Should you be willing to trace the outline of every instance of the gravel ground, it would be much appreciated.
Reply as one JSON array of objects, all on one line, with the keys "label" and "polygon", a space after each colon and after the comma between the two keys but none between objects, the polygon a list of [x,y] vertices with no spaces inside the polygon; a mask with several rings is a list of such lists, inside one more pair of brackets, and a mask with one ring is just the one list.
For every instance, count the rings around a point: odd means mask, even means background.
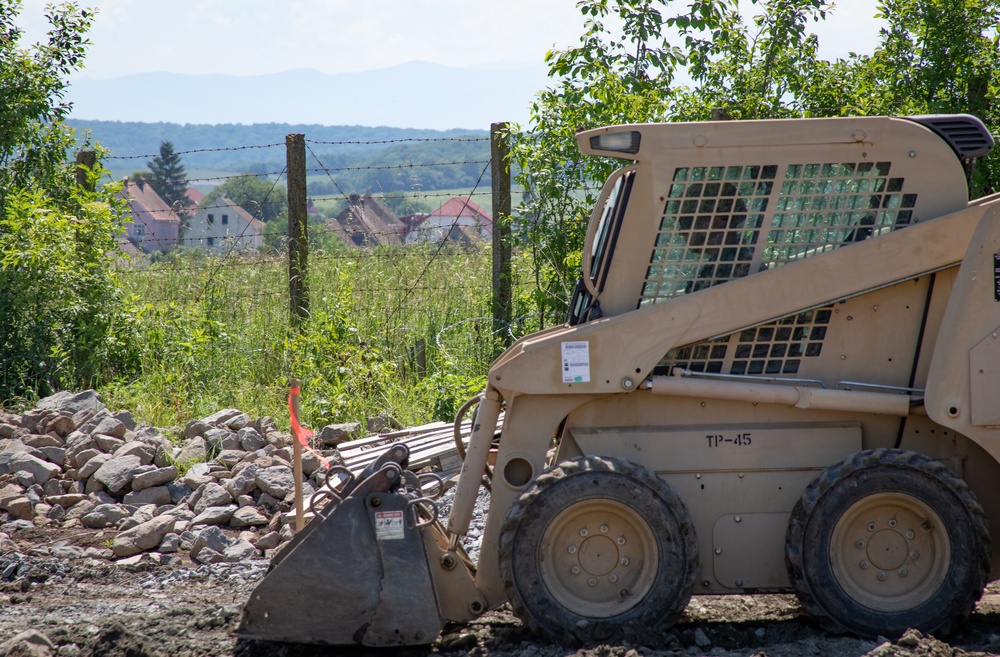
[{"label": "gravel ground", "polygon": [[[182,552],[168,560],[151,556],[131,565],[86,558],[69,559],[51,556],[63,544],[91,547],[105,545],[115,532],[37,528],[21,530],[12,535],[22,551],[0,556],[0,656],[34,655],[137,657],[372,655],[459,655],[557,657],[572,655],[591,657],[675,657],[691,655],[777,657],[881,657],[915,655],[935,657],[1000,654],[1000,586],[992,584],[969,622],[955,634],[942,640],[910,633],[895,643],[865,640],[828,634],[812,625],[803,615],[793,595],[694,597],[679,625],[667,630],[650,629],[640,634],[616,637],[612,643],[571,648],[543,641],[529,633],[507,609],[496,610],[465,626],[449,627],[435,643],[427,647],[383,650],[289,645],[238,640],[235,634],[243,604],[268,567],[265,559],[229,564],[197,565]],[[4,642],[29,629],[47,636],[52,645],[21,643],[7,651]],[[472,534],[481,528],[481,511]]]}]

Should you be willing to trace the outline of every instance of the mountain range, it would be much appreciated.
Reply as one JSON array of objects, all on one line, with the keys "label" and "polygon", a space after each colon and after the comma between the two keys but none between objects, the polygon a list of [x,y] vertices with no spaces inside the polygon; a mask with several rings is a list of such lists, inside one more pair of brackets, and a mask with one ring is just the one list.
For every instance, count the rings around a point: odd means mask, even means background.
[{"label": "mountain range", "polygon": [[310,69],[255,76],[206,74],[146,73],[101,80],[81,79],[73,81],[66,98],[74,103],[72,119],[83,120],[192,124],[249,124],[266,123],[379,126],[441,130],[460,129],[488,130],[491,123],[503,121],[527,124],[532,97],[549,83],[545,65],[526,67],[465,68],[420,62],[411,62],[392,67],[353,73],[327,74]]}]

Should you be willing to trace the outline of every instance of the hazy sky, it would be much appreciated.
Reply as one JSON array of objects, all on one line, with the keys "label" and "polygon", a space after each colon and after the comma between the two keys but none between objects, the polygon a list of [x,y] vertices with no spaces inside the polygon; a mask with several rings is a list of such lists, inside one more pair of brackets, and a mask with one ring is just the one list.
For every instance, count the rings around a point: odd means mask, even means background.
[{"label": "hazy sky", "polygon": [[[104,79],[144,72],[217,73],[245,76],[308,68],[327,73],[362,71],[417,60],[463,67],[491,67],[502,61],[510,66],[540,64],[548,48],[576,45],[584,21],[572,0],[80,0],[80,5],[99,8],[81,78]],[[826,56],[844,56],[848,51],[871,52],[879,29],[873,18],[875,0],[841,0],[831,16],[816,29]],[[19,24],[25,27],[32,42],[42,38],[46,25],[43,16],[46,0],[24,0]]]}]

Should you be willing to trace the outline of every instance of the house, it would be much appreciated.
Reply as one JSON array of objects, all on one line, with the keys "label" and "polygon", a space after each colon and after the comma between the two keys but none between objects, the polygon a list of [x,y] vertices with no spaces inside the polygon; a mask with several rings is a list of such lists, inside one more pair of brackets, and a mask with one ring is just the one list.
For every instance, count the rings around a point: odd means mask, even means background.
[{"label": "house", "polygon": [[491,216],[471,200],[453,197],[432,212],[426,215],[415,215],[408,228],[405,239],[406,243],[425,241],[430,242],[439,242],[446,239],[453,241],[469,244],[484,240],[491,241],[493,224]]},{"label": "house", "polygon": [[404,225],[386,205],[369,193],[363,196],[351,194],[348,206],[335,218],[326,222],[326,229],[339,235],[347,246],[364,248],[383,245],[401,245]]},{"label": "house", "polygon": [[233,251],[242,252],[259,250],[263,245],[264,223],[254,217],[223,194],[194,212],[184,241],[189,245],[220,253],[227,254]]},{"label": "house", "polygon": [[151,186],[141,179],[132,182],[126,178],[123,182],[123,187],[119,195],[127,201],[131,212],[131,224],[127,224],[127,239],[141,251],[145,253],[170,251],[178,245],[180,218],[152,188]]}]

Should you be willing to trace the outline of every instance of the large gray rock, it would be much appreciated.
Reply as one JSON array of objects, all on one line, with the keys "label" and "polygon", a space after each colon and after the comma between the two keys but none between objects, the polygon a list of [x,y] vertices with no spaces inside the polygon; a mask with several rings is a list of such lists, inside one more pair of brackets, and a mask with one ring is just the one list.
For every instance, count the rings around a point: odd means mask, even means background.
[{"label": "large gray rock", "polygon": [[185,483],[178,481],[167,482],[166,486],[171,495],[171,503],[178,504],[193,492],[191,488]]},{"label": "large gray rock", "polygon": [[193,498],[192,510],[198,515],[207,508],[221,506],[232,503],[234,498],[223,486],[215,482],[211,482],[200,487]]},{"label": "large gray rock", "polygon": [[214,460],[215,462],[223,465],[228,469],[230,469],[242,460],[246,456],[246,452],[240,449],[228,449],[219,453]]},{"label": "large gray rock", "polygon": [[227,547],[223,554],[224,558],[226,562],[238,562],[256,558],[260,556],[255,546],[247,540],[241,539]]},{"label": "large gray rock", "polygon": [[223,484],[227,491],[235,498],[252,492],[256,487],[256,478],[260,469],[256,464],[252,463],[241,469],[232,477]]},{"label": "large gray rock", "polygon": [[238,509],[237,505],[233,504],[208,507],[204,509],[190,521],[190,526],[203,525],[225,525],[230,522],[234,514]]},{"label": "large gray rock", "polygon": [[39,483],[43,483],[49,479],[57,476],[62,473],[61,468],[54,464],[36,457],[26,452],[17,452],[12,455],[9,462],[10,473],[21,471],[28,472],[33,476],[35,481]]},{"label": "large gray rock", "polygon": [[176,458],[177,464],[186,464],[202,462],[206,459],[207,453],[207,449],[205,439],[199,436],[194,436],[187,441],[182,447]]},{"label": "large gray rock", "polygon": [[350,423],[326,425],[319,433],[316,440],[322,445],[331,446],[337,446],[345,442],[351,441],[361,436],[362,432],[360,423],[356,422]]},{"label": "large gray rock", "polygon": [[104,434],[97,433],[92,435],[93,440],[101,451],[111,454],[126,443],[123,439]]},{"label": "large gray rock", "polygon": [[91,458],[102,451],[94,439],[82,433],[75,432],[66,439],[67,454],[66,454],[67,462],[72,463],[75,467],[79,468]]},{"label": "large gray rock", "polygon": [[226,427],[234,430],[238,430],[249,423],[249,418],[241,411],[237,409],[223,409],[201,420],[206,424],[219,427]]},{"label": "large gray rock", "polygon": [[270,467],[264,468],[257,473],[255,480],[258,488],[278,499],[283,499],[294,490],[294,474],[291,466],[279,465],[275,465]]},{"label": "large gray rock", "polygon": [[65,493],[56,495],[46,496],[46,502],[52,505],[61,507],[68,509],[87,498],[86,496],[80,493]]},{"label": "large gray rock", "polygon": [[[96,529],[101,529],[106,527],[115,525],[122,520],[129,517],[130,513],[129,509],[119,504],[101,504],[95,506],[81,517],[81,523],[85,528]],[[71,508],[70,513],[74,510]]]},{"label": "large gray rock", "polygon": [[110,493],[115,494],[124,490],[130,483],[137,470],[143,466],[140,456],[129,455],[118,458],[113,458],[100,467],[94,474],[94,479],[104,485]]},{"label": "large gray rock", "polygon": [[240,448],[240,442],[237,434],[227,429],[221,428],[213,428],[205,433],[204,438],[207,446],[213,453],[226,450],[234,450]]},{"label": "large gray rock", "polygon": [[123,499],[123,504],[141,504],[139,505],[154,504],[158,506],[171,504],[171,495],[169,489],[165,486],[154,486],[137,491],[133,491],[126,494]]},{"label": "large gray rock", "polygon": [[30,520],[34,518],[36,514],[34,505],[30,499],[24,495],[7,501],[5,505],[5,509],[10,516],[16,519]]},{"label": "large gray rock", "polygon": [[138,456],[143,465],[151,465],[156,452],[156,448],[140,441],[132,441],[124,444],[115,450],[114,457],[118,458],[131,455]]},{"label": "large gray rock", "polygon": [[[205,528],[198,532],[193,541],[190,548],[191,557],[197,561],[201,552],[206,549],[214,552],[221,556],[230,545],[230,541],[223,531],[218,527],[213,525]],[[183,535],[182,537],[182,547],[183,545]]]},{"label": "large gray rock", "polygon": [[100,452],[96,450],[85,450],[78,455],[78,458],[82,458],[92,453],[92,456],[78,466],[77,475],[77,480],[82,481],[88,479],[100,469],[104,465],[112,459],[111,455]]},{"label": "large gray rock", "polygon": [[0,509],[6,510],[6,503],[14,499],[24,496],[25,488],[15,483],[10,483],[1,488],[0,489]]},{"label": "large gray rock", "polygon": [[41,409],[48,409],[75,414],[84,410],[102,410],[106,407],[96,392],[91,389],[74,394],[68,391],[61,391],[43,399],[36,403],[35,407]]},{"label": "large gray rock", "polygon": [[158,547],[162,541],[165,535],[173,531],[176,518],[168,514],[164,514],[142,523],[136,527],[120,533],[115,537],[112,547],[115,557],[128,557]]},{"label": "large gray rock", "polygon": [[246,506],[237,510],[232,516],[229,522],[230,526],[234,528],[243,528],[267,525],[269,522],[269,518],[253,506]]},{"label": "large gray rock", "polygon": [[238,431],[237,435],[240,442],[241,448],[245,451],[255,451],[264,447],[267,443],[261,434],[252,427],[244,427]]},{"label": "large gray rock", "polygon": [[166,467],[159,468],[155,470],[142,473],[135,475],[131,483],[133,491],[137,491],[156,486],[160,486],[175,480],[178,476],[179,472],[176,466],[171,465]]},{"label": "large gray rock", "polygon": [[29,629],[18,634],[0,644],[0,655],[5,655],[9,657],[48,657],[55,654],[56,648],[52,641],[45,635],[35,629]]},{"label": "large gray rock", "polygon": [[101,434],[111,436],[115,438],[123,439],[127,432],[126,426],[120,421],[115,418],[106,411],[101,411],[81,426],[80,431],[87,434],[94,435]]}]

